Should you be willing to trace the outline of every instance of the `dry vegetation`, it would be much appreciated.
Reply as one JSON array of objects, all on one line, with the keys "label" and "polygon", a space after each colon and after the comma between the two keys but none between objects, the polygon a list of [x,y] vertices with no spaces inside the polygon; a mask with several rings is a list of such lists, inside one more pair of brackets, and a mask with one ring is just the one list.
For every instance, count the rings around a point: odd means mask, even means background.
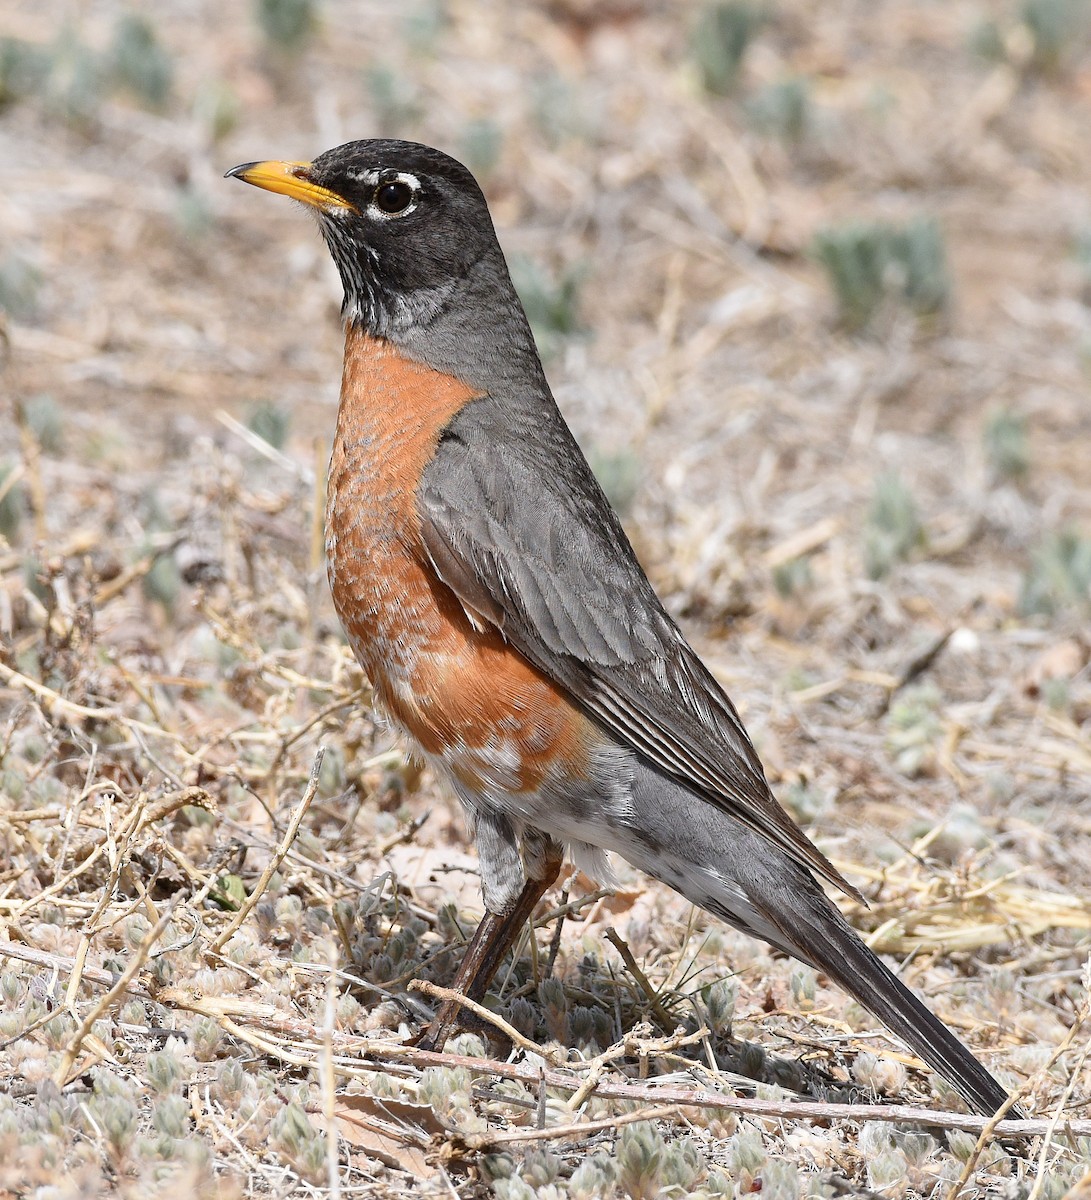
[{"label": "dry vegetation", "polygon": [[[677,1196],[1088,1197],[1090,1097],[1087,956],[1091,947],[1091,399],[1091,62],[1083,0],[893,0],[700,7],[637,0],[387,4],[302,0],[133,6],[8,0],[0,17],[0,354],[0,1196]],[[849,915],[1041,1119],[1033,1135],[978,1139],[959,1102],[821,977],[720,926],[630,871],[614,896],[572,877],[494,991],[515,1050],[468,1035],[430,1059],[405,1044],[429,1012],[452,971],[479,904],[474,858],[455,808],[375,721],[325,594],[317,513],[339,372],[338,290],[322,244],[298,209],[219,178],[239,160],[308,157],[340,141],[382,133],[416,137],[460,153],[482,178],[566,413],[619,506],[655,582],[740,704],[780,796],[872,903]],[[880,1101],[947,1111],[955,1128],[882,1111],[831,1107]]]}]

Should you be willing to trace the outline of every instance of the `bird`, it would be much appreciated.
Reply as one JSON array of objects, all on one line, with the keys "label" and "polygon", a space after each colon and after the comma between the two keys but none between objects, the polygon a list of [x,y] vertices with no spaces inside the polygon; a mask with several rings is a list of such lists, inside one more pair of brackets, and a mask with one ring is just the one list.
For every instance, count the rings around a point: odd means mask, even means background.
[{"label": "bird", "polygon": [[[865,945],[818,882],[864,899],[778,804],[735,706],[663,606],[555,401],[480,187],[467,167],[438,149],[398,139],[348,141],[308,162],[268,160],[240,164],[225,175],[300,202],[314,215],[343,282],[344,361],[325,512],[327,572],[335,609],[382,712],[459,798],[477,848],[485,913],[455,974],[454,991],[478,1001],[567,856],[595,879],[611,880],[610,853],[669,886],[699,908],[825,974],[867,1009],[984,1116],[1010,1103],[1007,1091],[947,1026]],[[448,997],[417,1044],[439,1050],[459,1025],[462,1005]]]}]

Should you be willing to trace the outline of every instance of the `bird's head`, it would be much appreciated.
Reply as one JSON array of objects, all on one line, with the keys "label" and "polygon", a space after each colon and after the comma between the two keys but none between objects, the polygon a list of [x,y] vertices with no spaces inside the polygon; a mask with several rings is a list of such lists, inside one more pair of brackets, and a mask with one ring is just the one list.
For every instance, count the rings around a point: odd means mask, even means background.
[{"label": "bird's head", "polygon": [[226,173],[258,187],[288,196],[308,206],[316,216],[345,286],[343,312],[347,320],[378,336],[397,338],[399,330],[427,323],[451,302],[461,283],[484,263],[491,267],[497,261],[505,279],[507,274],[483,194],[471,173],[455,159],[427,146],[404,141],[375,139],[350,142],[321,154],[311,162],[265,161],[243,164]]}]

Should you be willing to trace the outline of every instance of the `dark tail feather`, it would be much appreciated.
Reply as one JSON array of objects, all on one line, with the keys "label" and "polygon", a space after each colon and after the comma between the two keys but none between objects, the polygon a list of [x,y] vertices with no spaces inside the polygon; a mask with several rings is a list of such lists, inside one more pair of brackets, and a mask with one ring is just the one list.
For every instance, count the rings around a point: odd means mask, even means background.
[{"label": "dark tail feather", "polygon": [[[786,887],[783,879],[773,893],[776,903],[767,903],[768,897],[748,888],[752,900],[783,933],[789,944],[798,948],[799,955],[824,972],[879,1019],[933,1069],[951,1083],[974,1110],[990,1117],[1008,1100],[1008,1093],[941,1020],[926,1008],[859,938],[810,879],[796,889]],[[1007,1115],[1016,1120],[1025,1114],[1016,1106]]]},{"label": "dark tail feather", "polygon": [[[632,783],[633,812],[627,824],[614,827],[611,843],[631,862],[680,891],[688,899],[748,933],[761,938],[823,971],[895,1033],[928,1065],[952,1084],[976,1111],[989,1117],[1008,1101],[1008,1093],[958,1039],[861,941],[807,870],[766,839],[662,776],[655,768],[636,759]],[[1013,1107],[1011,1117],[1023,1116]]]}]

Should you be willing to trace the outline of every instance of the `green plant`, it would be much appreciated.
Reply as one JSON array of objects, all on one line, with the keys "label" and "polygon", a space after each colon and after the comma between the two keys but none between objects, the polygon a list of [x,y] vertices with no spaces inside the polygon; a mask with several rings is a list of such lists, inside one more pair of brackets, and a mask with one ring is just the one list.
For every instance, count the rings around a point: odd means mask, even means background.
[{"label": "green plant", "polygon": [[140,1114],[127,1083],[108,1069],[98,1068],[93,1071],[93,1093],[85,1103],[85,1109],[93,1129],[100,1131],[110,1149],[115,1161],[122,1161],[127,1155],[137,1132]]},{"label": "green plant", "polygon": [[734,1185],[730,1177],[720,1170],[715,1169],[710,1171],[704,1185],[704,1191],[710,1197],[717,1197],[723,1200],[733,1200],[735,1193]]},{"label": "green plant", "polygon": [[628,514],[639,488],[644,467],[639,456],[629,449],[610,453],[592,446],[588,453],[589,463],[595,475],[614,508],[624,517]]},{"label": "green plant", "polygon": [[571,1175],[568,1185],[568,1194],[575,1200],[597,1200],[601,1197],[612,1194],[612,1190],[617,1174],[614,1159],[604,1154],[596,1154],[583,1159]]},{"label": "green plant", "polygon": [[812,824],[830,812],[833,796],[831,792],[823,790],[803,779],[797,779],[788,788],[783,796],[783,801],[798,823],[805,825]]},{"label": "green plant", "polygon": [[109,58],[110,72],[115,81],[149,108],[164,109],[170,97],[173,84],[173,64],[169,54],[159,41],[153,25],[145,16],[132,12],[123,15],[116,24]]},{"label": "green plant", "polygon": [[416,87],[412,80],[402,73],[382,65],[367,68],[364,74],[365,87],[374,110],[378,132],[385,136],[400,136],[408,130],[420,119],[422,107]]},{"label": "green plant", "polygon": [[595,118],[590,105],[584,103],[579,89],[559,72],[538,74],[531,79],[529,87],[530,116],[538,133],[547,144],[554,147],[569,139],[586,138],[592,130]]},{"label": "green plant", "polygon": [[898,301],[920,316],[932,315],[944,310],[952,294],[942,233],[934,218],[919,217],[903,225],[880,222],[851,222],[819,231],[813,245],[814,256],[824,269],[838,304],[840,319],[849,329],[861,329],[872,323],[888,300]]},{"label": "green plant", "polygon": [[514,1176],[499,1179],[493,1184],[493,1189],[496,1200],[536,1200],[538,1191],[519,1176]]},{"label": "green plant", "polygon": [[837,301],[841,320],[849,328],[865,327],[876,314],[884,295],[887,264],[887,241],[884,230],[876,225],[852,223],[847,225],[821,230],[814,240],[814,255],[825,270]]},{"label": "green plant", "polygon": [[503,144],[503,129],[496,121],[488,117],[471,119],[463,129],[460,144],[461,159],[479,180],[486,180],[493,172],[499,161]]},{"label": "green plant", "polygon": [[261,401],[251,409],[246,422],[248,428],[276,449],[282,450],[287,440],[291,422],[291,414],[287,408],[269,401]]},{"label": "green plant", "polygon": [[143,576],[142,585],[143,594],[148,600],[160,603],[168,613],[172,612],[180,594],[182,583],[181,575],[173,554],[160,554],[156,558],[151,567]]},{"label": "green plant", "polygon": [[790,979],[790,985],[794,1002],[801,1011],[810,1011],[814,1007],[816,992],[816,978],[815,973],[811,968],[800,967],[793,970]]},{"label": "green plant", "polygon": [[1086,228],[1080,232],[1075,241],[1074,250],[1074,256],[1080,272],[1081,282],[1081,292],[1084,303],[1091,304],[1091,229]]},{"label": "green plant", "polygon": [[236,127],[240,110],[240,102],[237,92],[226,82],[219,79],[205,80],[198,88],[195,96],[193,109],[195,118],[207,132],[210,141],[217,144]]},{"label": "green plant", "polygon": [[161,1096],[171,1092],[182,1077],[183,1067],[181,1062],[171,1049],[167,1048],[147,1055],[146,1066],[147,1079],[153,1092]]},{"label": "green plant", "polygon": [[75,129],[87,129],[93,126],[98,109],[101,103],[104,86],[104,71],[100,57],[82,39],[78,31],[71,27],[64,27],[48,51],[48,70],[40,92],[46,110],[49,114]]},{"label": "green plant", "polygon": [[639,1122],[624,1127],[618,1137],[615,1152],[618,1168],[618,1182],[627,1195],[634,1200],[653,1200],[660,1193],[661,1179],[661,1169],[666,1148],[662,1135],[652,1122]]},{"label": "green plant", "polygon": [[48,60],[42,51],[29,43],[17,38],[7,37],[0,40],[0,107],[14,102],[34,93],[40,86],[48,71]]},{"label": "green plant", "polygon": [[716,95],[727,95],[736,84],[747,49],[765,19],[764,10],[746,0],[722,0],[702,8],[695,25],[691,41],[693,55],[699,71],[701,81],[706,90]]},{"label": "green plant", "polygon": [[867,515],[864,534],[864,557],[865,571],[870,579],[881,579],[898,562],[907,558],[912,550],[924,541],[923,530],[912,494],[898,475],[893,472],[886,472],[877,479],[874,493]]},{"label": "green plant", "polygon": [[746,105],[746,110],[752,124],[760,131],[771,134],[788,143],[799,143],[805,138],[812,121],[812,107],[811,88],[808,80],[796,77],[770,84],[761,89]]},{"label": "green plant", "polygon": [[569,1017],[569,1003],[563,983],[555,977],[543,979],[538,988],[538,998],[541,1005],[548,1035],[556,1041],[567,1044],[571,1036]]},{"label": "green plant", "polygon": [[62,451],[64,444],[64,418],[62,410],[53,397],[48,394],[42,394],[26,400],[23,404],[23,419],[43,452],[52,455],[57,455]]},{"label": "green plant", "polygon": [[985,18],[976,23],[970,32],[969,47],[972,53],[991,63],[1004,62],[1007,57],[1007,51],[1002,30],[995,19]]},{"label": "green plant", "polygon": [[707,1163],[696,1142],[691,1137],[683,1137],[671,1141],[667,1146],[662,1156],[661,1177],[664,1193],[669,1196],[692,1196],[697,1182],[707,1170]]},{"label": "green plant", "polygon": [[986,423],[984,434],[985,453],[991,470],[997,478],[1010,480],[1020,478],[1026,474],[1030,465],[1030,457],[1025,417],[1006,408],[992,413]]},{"label": "green plant", "polygon": [[942,731],[942,723],[939,715],[940,693],[931,684],[918,687],[905,689],[892,703],[887,718],[886,746],[898,771],[910,778],[915,778],[930,769],[935,759],[935,744]]},{"label": "green plant", "polygon": [[535,261],[517,255],[511,262],[512,278],[531,325],[540,350],[544,358],[551,358],[558,352],[565,339],[584,332],[579,313],[580,296],[586,272],[582,265],[569,265],[553,275],[547,274]]},{"label": "green plant", "polygon": [[303,1108],[293,1102],[283,1107],[272,1120],[270,1130],[270,1141],[284,1156],[305,1181],[315,1184],[323,1182],[326,1177],[326,1135],[315,1129]]},{"label": "green plant", "polygon": [[153,1127],[168,1138],[183,1138],[190,1132],[192,1112],[191,1103],[182,1095],[166,1095],[154,1107],[152,1115]]},{"label": "green plant", "polygon": [[731,1166],[736,1182],[742,1184],[746,1192],[757,1191],[749,1185],[759,1176],[766,1162],[766,1151],[759,1131],[751,1125],[743,1124],[732,1139]]},{"label": "green plant", "polygon": [[738,994],[738,984],[736,980],[730,978],[719,980],[709,986],[704,995],[707,1016],[711,1031],[717,1034],[730,1035]]},{"label": "green plant", "polygon": [[561,1158],[546,1148],[530,1148],[526,1153],[519,1177],[536,1191],[541,1188],[548,1186],[557,1179],[561,1168]]},{"label": "green plant", "polygon": [[532,1003],[523,997],[514,997],[509,1003],[507,1009],[507,1018],[514,1027],[528,1037],[533,1037],[537,1028],[537,1011]]},{"label": "green plant", "polygon": [[17,461],[10,459],[0,462],[0,534],[10,542],[14,540],[26,510],[26,500],[19,478]]},{"label": "green plant", "polygon": [[188,240],[197,240],[207,235],[212,228],[215,220],[214,210],[204,193],[191,183],[187,183],[175,190],[172,214],[175,224],[182,236]]},{"label": "green plant", "polygon": [[814,579],[810,558],[805,555],[776,564],[772,572],[772,579],[775,591],[781,598],[786,600],[808,591],[813,587]]},{"label": "green plant", "polygon": [[1069,606],[1091,610],[1091,541],[1073,526],[1048,536],[1041,546],[1033,553],[1031,565],[1023,581],[1019,604],[1020,610],[1026,615],[1037,614],[1050,615]]},{"label": "green plant", "polygon": [[769,1160],[763,1169],[761,1177],[762,1186],[761,1193],[763,1200],[796,1200],[800,1195],[800,1182],[798,1169],[794,1163],[784,1160]]},{"label": "green plant", "polygon": [[418,54],[433,53],[450,21],[445,0],[417,0],[416,4],[411,7],[403,19],[402,26],[407,44]]},{"label": "green plant", "polygon": [[257,24],[263,36],[270,46],[282,53],[293,54],[300,52],[313,35],[317,26],[316,0],[256,0],[254,11]]},{"label": "green plant", "polygon": [[946,263],[946,251],[942,232],[938,223],[934,218],[923,216],[914,219],[892,233],[891,256],[901,269],[901,278],[896,280],[909,307],[919,315],[931,315],[942,311],[950,301],[951,283]]},{"label": "green plant", "polygon": [[11,250],[0,262],[0,308],[19,320],[28,320],[34,317],[38,310],[38,299],[42,278],[38,269],[16,252]]},{"label": "green plant", "polygon": [[1032,45],[1030,63],[1033,69],[1046,73],[1053,73],[1061,69],[1064,63],[1086,39],[1088,24],[1087,6],[1084,0],[1024,0],[1021,12],[1022,23],[1030,33]]},{"label": "green plant", "polygon": [[905,1157],[896,1149],[891,1149],[867,1159],[867,1177],[869,1186],[881,1192],[891,1189],[891,1195],[896,1186],[905,1180],[908,1166]]}]

